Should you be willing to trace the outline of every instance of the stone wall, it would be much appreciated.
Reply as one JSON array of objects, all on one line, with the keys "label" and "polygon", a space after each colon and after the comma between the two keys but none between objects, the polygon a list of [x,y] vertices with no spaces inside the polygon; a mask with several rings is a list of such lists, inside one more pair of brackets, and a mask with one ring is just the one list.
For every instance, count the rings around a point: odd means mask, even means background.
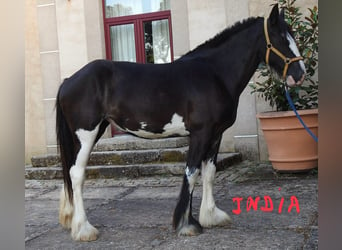
[{"label": "stone wall", "polygon": [[31,155],[46,153],[45,124],[43,93],[43,82],[41,68],[40,53],[40,43],[38,26],[36,2],[35,0],[27,0],[25,6],[26,15],[25,18],[25,161],[28,162]]},{"label": "stone wall", "polygon": [[75,0],[66,1],[44,0],[27,0],[26,3],[26,50],[26,72],[25,95],[26,100],[25,125],[25,160],[28,164],[31,156],[46,153],[55,153],[57,149],[56,145],[55,126],[55,109],[54,111],[56,93],[63,79],[69,76],[90,61],[99,58],[105,58],[105,49],[102,10],[102,0],[93,1]]}]

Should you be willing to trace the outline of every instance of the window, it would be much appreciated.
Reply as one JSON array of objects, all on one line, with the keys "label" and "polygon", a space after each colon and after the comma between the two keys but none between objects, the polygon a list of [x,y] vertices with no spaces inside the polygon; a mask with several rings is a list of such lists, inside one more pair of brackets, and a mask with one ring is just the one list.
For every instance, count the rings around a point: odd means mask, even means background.
[{"label": "window", "polygon": [[[167,63],[173,61],[173,56],[171,24],[170,0],[103,0],[103,9],[105,36],[106,52],[106,58],[110,60],[119,61],[125,61],[143,63]],[[111,126],[112,135],[121,134],[122,132],[117,131],[114,126]]]},{"label": "window", "polygon": [[105,17],[108,18],[115,17],[132,15],[143,14],[162,11],[171,9],[170,8],[170,1],[168,0],[105,0]]},{"label": "window", "polygon": [[104,8],[104,22],[106,46],[106,57],[111,60],[118,61],[126,61],[144,63],[164,63],[171,62],[173,58],[171,23],[170,0],[103,0]]}]

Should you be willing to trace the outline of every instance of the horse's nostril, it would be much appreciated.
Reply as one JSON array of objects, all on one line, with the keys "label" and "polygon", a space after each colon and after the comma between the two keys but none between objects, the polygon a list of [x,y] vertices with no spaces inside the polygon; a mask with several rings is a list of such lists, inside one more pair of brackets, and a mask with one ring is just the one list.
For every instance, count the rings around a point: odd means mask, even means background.
[{"label": "horse's nostril", "polygon": [[305,76],[305,74],[303,74],[301,78],[296,84],[296,85],[300,85],[304,82]]}]

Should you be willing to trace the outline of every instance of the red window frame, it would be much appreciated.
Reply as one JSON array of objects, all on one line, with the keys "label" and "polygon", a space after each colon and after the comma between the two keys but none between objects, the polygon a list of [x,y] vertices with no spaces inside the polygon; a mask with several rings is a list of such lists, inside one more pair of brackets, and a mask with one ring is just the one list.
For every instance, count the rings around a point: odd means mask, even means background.
[{"label": "red window frame", "polygon": [[110,27],[114,25],[134,24],[135,47],[136,49],[136,63],[145,63],[145,50],[144,35],[143,22],[148,21],[155,21],[159,20],[168,19],[169,29],[170,45],[171,57],[171,61],[174,61],[173,46],[172,30],[171,15],[171,11],[169,10],[148,13],[146,14],[140,14],[125,16],[106,18],[105,7],[105,0],[102,0],[103,6],[104,31],[105,37],[106,59],[112,60],[111,46],[110,37]]},{"label": "red window frame", "polygon": [[[169,29],[170,45],[171,57],[171,61],[174,61],[173,42],[172,32],[171,11],[167,10],[158,12],[153,12],[144,14],[140,14],[125,16],[106,18],[105,7],[105,0],[102,0],[103,8],[102,7],[103,12],[104,32],[105,37],[106,59],[112,60],[112,56],[110,36],[110,27],[114,25],[134,24],[135,47],[136,49],[136,63],[145,63],[145,50],[143,22],[146,21],[155,21],[159,20],[168,19]],[[124,132],[116,131],[115,127],[111,125],[111,132],[113,137],[117,134],[124,134]]]}]

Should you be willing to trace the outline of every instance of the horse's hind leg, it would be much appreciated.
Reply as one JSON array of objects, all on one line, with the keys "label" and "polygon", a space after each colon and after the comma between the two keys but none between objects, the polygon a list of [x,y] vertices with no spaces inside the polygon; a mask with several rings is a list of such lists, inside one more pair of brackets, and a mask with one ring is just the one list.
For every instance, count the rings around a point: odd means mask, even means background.
[{"label": "horse's hind leg", "polygon": [[[64,184],[60,194],[60,203],[59,216],[59,220],[61,224],[64,228],[70,229],[74,211],[73,203],[70,202],[69,194],[68,194],[67,190],[64,189]],[[100,123],[100,124],[96,138],[94,144],[96,143],[103,134],[105,130],[109,123],[108,121],[104,120]],[[76,144],[77,151],[80,150],[80,144],[79,140],[75,137],[74,140],[76,140],[75,144]]]},{"label": "horse's hind leg", "polygon": [[85,178],[85,170],[90,153],[93,147],[99,131],[100,123],[92,130],[77,129],[75,133],[80,143],[80,148],[77,154],[75,164],[71,167],[70,171],[70,175],[72,183],[73,195],[73,200],[74,210],[71,225],[71,233],[73,240],[88,241],[97,240],[98,230],[94,227],[88,222],[83,203],[82,191]]}]

